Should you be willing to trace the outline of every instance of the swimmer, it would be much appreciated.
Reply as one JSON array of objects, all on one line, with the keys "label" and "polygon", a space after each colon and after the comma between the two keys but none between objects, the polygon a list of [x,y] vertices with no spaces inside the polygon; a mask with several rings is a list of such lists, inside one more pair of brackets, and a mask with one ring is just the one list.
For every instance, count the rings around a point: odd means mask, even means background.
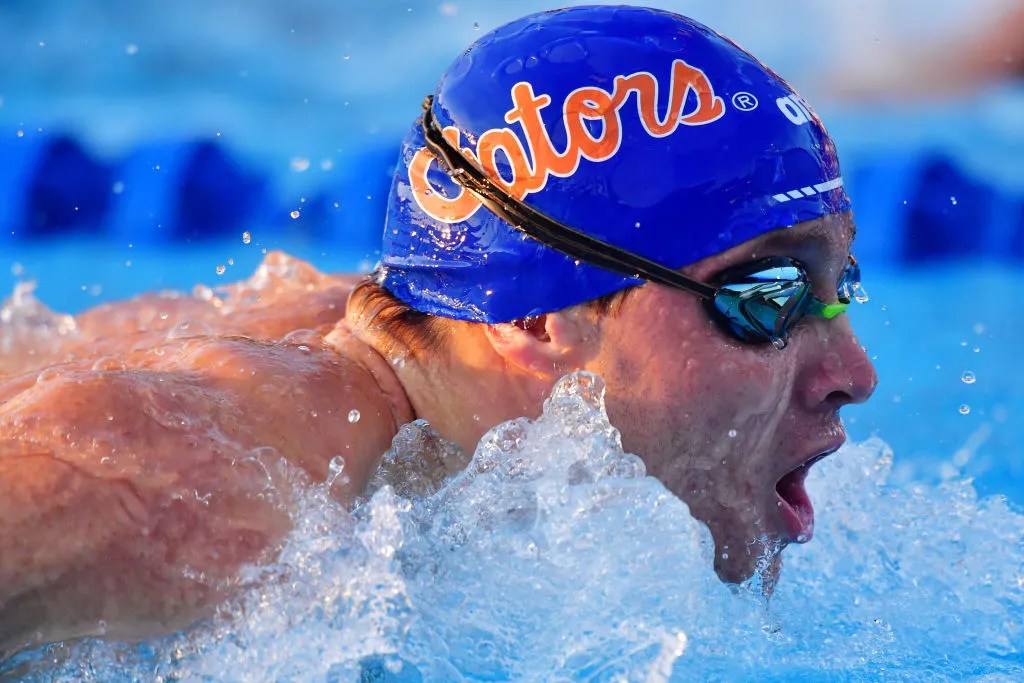
[{"label": "swimmer", "polygon": [[[624,445],[712,531],[717,574],[726,582],[742,582],[759,570],[770,584],[780,569],[779,549],[811,538],[815,516],[802,482],[813,463],[838,449],[846,437],[837,411],[871,396],[877,378],[844,313],[860,288],[859,268],[851,254],[854,226],[833,143],[817,117],[783,80],[730,41],[690,19],[662,11],[608,6],[569,9],[525,17],[482,37],[448,69],[403,143],[389,201],[379,266],[362,280],[327,276],[278,255],[258,278],[213,301],[145,299],[83,315],[77,337],[46,359],[30,358],[0,381],[0,649],[90,634],[132,639],[176,628],[211,612],[243,565],[268,560],[290,525],[278,457],[322,481],[339,455],[344,464],[340,496],[350,501],[364,489],[400,426],[420,417],[470,454],[486,429],[516,416],[539,416],[542,400],[561,376],[582,369],[605,377],[608,413]],[[174,332],[186,317],[200,321],[198,337]]]}]

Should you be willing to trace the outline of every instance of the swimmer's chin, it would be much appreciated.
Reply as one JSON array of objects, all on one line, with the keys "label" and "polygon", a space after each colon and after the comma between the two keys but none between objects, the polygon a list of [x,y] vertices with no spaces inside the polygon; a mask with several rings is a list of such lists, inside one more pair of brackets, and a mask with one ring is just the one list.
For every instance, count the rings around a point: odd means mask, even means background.
[{"label": "swimmer's chin", "polygon": [[751,550],[759,546],[762,551],[758,554],[751,552],[739,557],[730,555],[716,546],[714,568],[719,580],[734,587],[761,594],[765,597],[771,596],[780,576],[783,564],[781,553],[786,544],[772,544],[769,548],[756,543],[747,547]]}]

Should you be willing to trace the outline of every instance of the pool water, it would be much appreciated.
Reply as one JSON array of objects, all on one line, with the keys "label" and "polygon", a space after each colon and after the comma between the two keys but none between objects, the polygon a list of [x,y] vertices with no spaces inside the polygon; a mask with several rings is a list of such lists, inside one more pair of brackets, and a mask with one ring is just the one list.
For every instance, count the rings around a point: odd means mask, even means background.
[{"label": "pool water", "polygon": [[[709,535],[656,480],[644,476],[639,458],[623,453],[603,411],[601,381],[581,374],[561,381],[539,420],[508,422],[485,437],[468,468],[431,493],[403,498],[386,486],[350,514],[328,497],[329,483],[312,485],[292,503],[296,525],[276,564],[247,572],[247,588],[208,622],[168,639],[134,646],[91,640],[21,654],[4,669],[27,680],[224,680],[295,680],[486,681],[509,680],[664,681],[677,680],[962,680],[965,676],[1012,682],[1024,674],[1024,566],[1024,517],[1001,497],[979,499],[969,481],[954,479],[938,485],[890,486],[893,452],[878,438],[846,447],[813,471],[808,486],[819,512],[816,541],[786,551],[782,582],[768,603],[752,588],[727,589],[709,568]],[[402,443],[422,442],[410,425],[390,458],[401,458]]]},{"label": "pool water", "polygon": [[[468,469],[438,487],[382,488],[352,513],[328,497],[329,482],[304,482],[291,505],[296,525],[276,564],[246,572],[243,591],[213,619],[170,638],[131,645],[90,640],[41,648],[0,665],[0,680],[224,680],[317,680],[470,681],[493,680],[961,680],[1019,681],[1024,674],[1024,475],[1015,454],[1021,438],[1024,397],[1015,369],[1022,320],[1012,312],[1013,269],[979,263],[904,270],[873,270],[867,262],[864,273],[872,301],[850,312],[881,378],[873,401],[844,411],[853,443],[814,468],[807,484],[818,514],[815,540],[784,551],[785,567],[776,593],[767,604],[754,589],[729,590],[711,571],[707,533],[657,481],[644,476],[641,461],[622,451],[603,411],[600,379],[585,375],[564,379],[538,422],[515,421],[486,436]],[[18,253],[20,277],[35,277],[43,300],[70,310],[145,288],[178,287],[246,275],[264,247],[255,240],[163,251],[83,245]],[[372,253],[319,253],[300,244],[287,245],[327,269],[352,269]],[[392,461],[423,440],[423,425],[412,425],[397,439]],[[215,273],[229,258],[235,261],[222,277]],[[64,259],[79,265],[71,278]]]}]

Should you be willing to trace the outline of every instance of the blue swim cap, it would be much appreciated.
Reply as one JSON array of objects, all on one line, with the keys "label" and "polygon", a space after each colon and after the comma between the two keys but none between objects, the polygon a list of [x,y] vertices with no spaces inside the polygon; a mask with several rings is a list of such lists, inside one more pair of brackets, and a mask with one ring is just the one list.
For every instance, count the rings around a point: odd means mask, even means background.
[{"label": "blue swim cap", "polygon": [[[511,195],[554,220],[676,270],[772,230],[849,209],[834,145],[819,119],[785,81],[731,41],[695,21],[669,12],[632,7],[592,6],[533,14],[490,32],[463,53],[445,73],[433,97],[432,113],[448,140]],[[495,323],[558,310],[643,282],[569,257],[515,230],[454,181],[429,150],[418,122],[404,141],[389,200],[379,277],[383,287],[418,311],[450,318]]]}]

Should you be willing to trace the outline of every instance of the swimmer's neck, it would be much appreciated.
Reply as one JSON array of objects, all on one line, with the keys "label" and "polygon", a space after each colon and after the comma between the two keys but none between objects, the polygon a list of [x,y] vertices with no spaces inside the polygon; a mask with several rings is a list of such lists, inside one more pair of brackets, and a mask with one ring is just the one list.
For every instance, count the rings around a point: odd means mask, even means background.
[{"label": "swimmer's neck", "polygon": [[495,353],[483,337],[482,326],[467,324],[451,335],[442,347],[419,354],[406,353],[399,358],[390,358],[381,341],[364,327],[342,320],[325,339],[342,353],[350,356],[357,347],[372,349],[374,358],[371,371],[392,404],[398,427],[415,419],[424,419],[444,438],[457,444],[468,454],[472,454],[485,433],[497,424],[520,416],[535,417],[539,414],[543,399],[550,390],[550,383],[533,381],[511,367]]},{"label": "swimmer's neck", "polygon": [[341,355],[357,364],[371,376],[390,408],[392,436],[397,433],[401,426],[415,420],[417,416],[406,390],[393,368],[374,346],[363,339],[345,320],[340,320],[329,334],[324,337],[324,341]]}]

